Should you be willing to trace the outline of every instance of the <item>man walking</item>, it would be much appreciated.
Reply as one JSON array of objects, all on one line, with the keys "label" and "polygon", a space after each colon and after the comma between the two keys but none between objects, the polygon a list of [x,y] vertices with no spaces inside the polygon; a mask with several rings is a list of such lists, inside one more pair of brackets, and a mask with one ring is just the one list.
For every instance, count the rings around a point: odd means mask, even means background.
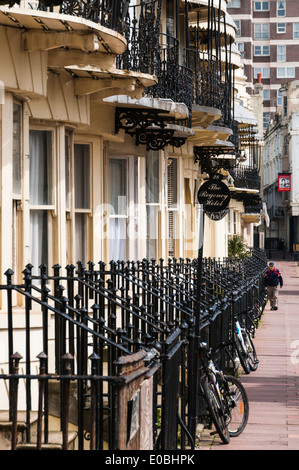
[{"label": "man walking", "polygon": [[270,302],[271,310],[277,310],[278,308],[278,286],[279,284],[281,289],[283,285],[283,280],[280,271],[276,268],[274,266],[274,262],[270,262],[268,271],[265,273],[264,280],[264,286],[268,293],[268,297]]}]

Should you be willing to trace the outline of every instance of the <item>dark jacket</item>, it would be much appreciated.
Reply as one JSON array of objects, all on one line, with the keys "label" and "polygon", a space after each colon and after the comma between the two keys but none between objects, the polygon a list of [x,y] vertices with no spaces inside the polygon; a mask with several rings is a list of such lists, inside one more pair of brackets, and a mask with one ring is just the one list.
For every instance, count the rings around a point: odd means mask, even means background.
[{"label": "dark jacket", "polygon": [[268,270],[265,274],[264,279],[264,285],[265,287],[270,286],[278,286],[279,283],[281,287],[282,285],[283,287],[283,280],[280,271],[276,268],[275,267],[273,271],[272,272],[269,268]]}]

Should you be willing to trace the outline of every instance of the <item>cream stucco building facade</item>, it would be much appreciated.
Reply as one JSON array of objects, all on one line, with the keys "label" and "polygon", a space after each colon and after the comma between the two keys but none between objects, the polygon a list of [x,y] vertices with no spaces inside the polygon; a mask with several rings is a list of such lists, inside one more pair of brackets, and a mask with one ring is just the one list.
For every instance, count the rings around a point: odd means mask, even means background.
[{"label": "cream stucco building facade", "polygon": [[[40,265],[65,267],[78,261],[136,260],[148,257],[167,259],[171,257],[193,258],[197,257],[199,229],[198,189],[208,176],[199,162],[194,161],[194,147],[228,145],[233,130],[225,125],[216,125],[221,117],[221,110],[211,106],[193,104],[191,123],[180,125],[189,115],[188,105],[182,101],[175,102],[170,98],[159,98],[144,92],[157,84],[158,78],[154,74],[118,68],[117,60],[128,48],[125,35],[91,20],[61,12],[57,6],[53,11],[41,11],[22,1],[20,5],[0,7],[1,67],[0,71],[1,89],[1,246],[0,269],[3,284],[7,268],[13,269],[16,282],[22,283],[24,267],[29,263],[33,265],[33,274],[38,273]],[[177,139],[184,138],[180,146],[173,142],[156,151],[135,141],[134,136],[119,126],[116,130],[117,110],[146,110],[167,114],[173,123]],[[206,217],[205,230],[204,257],[227,257],[227,240],[231,233],[246,234],[248,245],[253,246],[252,219],[244,217],[243,199],[231,199],[229,213],[222,220],[214,221]],[[202,37],[208,25],[207,1],[190,1],[189,22],[198,21]],[[175,2],[168,1],[161,4],[161,31],[175,27]],[[231,44],[234,40],[235,30],[233,22],[228,20],[225,30]],[[231,58],[232,68],[240,68],[240,57],[236,53]],[[225,169],[226,182],[234,190],[234,182]],[[219,2],[221,15],[226,15],[226,2]],[[176,34],[179,39],[184,37],[181,24]],[[222,65],[228,60],[224,49],[221,53]],[[247,192],[245,185],[236,192]]]}]

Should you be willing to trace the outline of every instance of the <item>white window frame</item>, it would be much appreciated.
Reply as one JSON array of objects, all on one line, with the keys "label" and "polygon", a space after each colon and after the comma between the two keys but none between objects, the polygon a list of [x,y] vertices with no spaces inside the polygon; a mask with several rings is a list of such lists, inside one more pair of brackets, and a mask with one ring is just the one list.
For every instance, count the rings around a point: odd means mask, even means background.
[{"label": "white window frame", "polygon": [[236,37],[240,37],[241,35],[241,20],[239,20],[235,19],[234,21],[237,28],[236,35]]},{"label": "white window frame", "polygon": [[[76,262],[81,260],[84,264],[89,260],[90,256],[90,226],[89,221],[92,214],[92,177],[93,155],[93,146],[92,141],[80,140],[76,135],[72,146],[73,150],[70,156],[71,160],[72,178],[73,182],[72,186],[73,196],[73,215],[74,223],[72,229],[72,234],[74,246],[74,255],[76,254],[78,247],[77,247],[76,224],[76,216],[82,215],[84,218],[85,229],[84,238],[85,236],[84,251],[85,253],[82,255],[87,259],[76,259]],[[75,145],[83,145],[89,147],[89,207],[84,208],[80,208],[76,207],[76,200],[75,195],[76,191],[75,172]]]},{"label": "white window frame", "polygon": [[[46,263],[48,267],[52,265],[53,261],[53,225],[52,216],[57,214],[56,191],[55,192],[56,184],[56,173],[57,175],[56,162],[57,157],[56,152],[56,140],[57,138],[56,133],[57,129],[53,127],[44,126],[40,126],[31,126],[29,132],[34,131],[47,132],[51,132],[51,140],[52,138],[51,150],[51,204],[31,204],[29,199],[29,211],[30,217],[29,226],[31,232],[31,213],[34,211],[43,211],[47,213],[47,238],[48,242],[47,251],[48,254]],[[33,274],[39,274],[38,266],[33,266]],[[32,252],[33,248],[31,245],[31,236],[30,241],[31,259],[33,262]],[[29,186],[30,184],[30,173],[29,175]],[[29,190],[30,192],[30,185]]]},{"label": "white window frame", "polygon": [[298,39],[299,37],[299,23],[295,22],[297,23],[293,23],[293,37],[294,39]]},{"label": "white window frame", "polygon": [[263,92],[263,100],[265,101],[270,100],[270,90],[268,89],[264,89]]},{"label": "white window frame", "polygon": [[241,6],[241,0],[231,0],[231,1],[227,6],[227,8],[240,8]]},{"label": "white window frame", "polygon": [[284,22],[279,22],[281,23],[277,23],[277,34],[285,34],[286,32],[286,23]]},{"label": "white window frame", "polygon": [[255,66],[254,71],[254,78],[257,79],[258,73],[261,73],[262,78],[267,79],[271,78],[270,77],[270,69],[269,67],[263,68],[256,68]]},{"label": "white window frame", "polygon": [[[277,2],[277,17],[285,17],[286,15],[286,4],[285,0],[280,0],[278,1]],[[284,5],[283,8],[280,8],[280,4],[283,4]]]},{"label": "white window frame", "polygon": [[[257,56],[269,56],[270,54],[270,46],[266,45],[254,45],[254,55]],[[261,54],[257,53],[257,48],[260,48],[261,52],[259,53]],[[265,51],[266,49],[266,53]]]},{"label": "white window frame", "polygon": [[254,39],[257,40],[266,40],[270,39],[270,31],[269,24],[267,23],[255,23],[254,26]]},{"label": "white window frame", "polygon": [[[134,154],[126,155],[122,155],[110,154],[108,157],[108,169],[109,167],[109,161],[113,159],[126,161],[127,169],[126,194],[127,199],[126,204],[126,214],[113,214],[109,212],[109,229],[108,233],[110,233],[110,219],[123,219],[126,223],[126,258],[138,260],[139,256],[138,236],[137,235],[139,214],[138,213],[138,194],[139,190],[136,186],[136,177],[138,181],[139,170],[138,159]],[[109,186],[108,188],[108,205],[109,203]]]},{"label": "white window frame", "polygon": [[[156,151],[158,156],[157,161],[158,159],[158,200],[154,202],[147,200],[147,188],[145,192],[146,194],[146,226],[147,224],[146,233],[146,255],[149,256],[149,250],[155,250],[150,254],[155,258],[159,258],[159,241],[160,233],[159,214],[162,208],[161,203],[162,194],[161,193],[162,183],[161,156],[159,151]],[[148,221],[148,216],[150,211],[156,212],[155,217],[156,215],[156,237],[154,238],[155,242],[151,244],[148,242],[150,229]],[[147,161],[145,167],[145,173],[147,170]],[[147,178],[146,180],[146,186],[147,184]],[[149,152],[154,152],[153,150]],[[150,228],[153,229],[153,227]]]},{"label": "white window frame", "polygon": [[277,67],[277,71],[276,74],[277,78],[295,78],[295,67]]},{"label": "white window frame", "polygon": [[286,62],[286,45],[277,45],[277,62]]},{"label": "white window frame", "polygon": [[245,45],[244,42],[238,42],[236,43],[238,48],[238,49],[240,53],[244,53],[245,49]]},{"label": "white window frame", "polygon": [[[254,11],[258,12],[263,11],[269,11],[269,1],[254,1]],[[261,6],[261,8],[257,8],[257,4],[260,4]]]}]

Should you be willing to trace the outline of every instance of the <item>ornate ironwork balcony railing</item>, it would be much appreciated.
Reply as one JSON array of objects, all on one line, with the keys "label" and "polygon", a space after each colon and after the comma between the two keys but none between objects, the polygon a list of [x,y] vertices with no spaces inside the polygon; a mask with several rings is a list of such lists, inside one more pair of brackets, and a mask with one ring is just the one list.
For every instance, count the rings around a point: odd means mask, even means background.
[{"label": "ornate ironwork balcony railing", "polygon": [[[129,3],[129,0],[61,0],[40,0],[35,8],[44,11],[48,10],[52,12],[55,7],[59,8],[58,12],[61,14],[76,16],[101,24],[103,26],[123,34],[127,26],[127,19]],[[12,8],[15,5],[22,5],[21,0],[1,0],[0,5],[7,5]],[[29,1],[27,8],[33,8]]]},{"label": "ornate ironwork balcony railing", "polygon": [[193,75],[191,69],[180,64],[179,57],[179,41],[174,37],[160,32],[161,4],[161,0],[156,0],[146,1],[140,0],[139,4],[129,8],[128,20],[129,22],[125,35],[128,46],[126,52],[117,58],[117,68],[126,70],[137,71],[154,75],[158,78],[158,84],[145,90],[145,95],[157,98],[170,99],[175,102],[185,104],[191,112],[192,102],[192,83]]},{"label": "ornate ironwork balcony railing", "polygon": [[247,205],[244,206],[244,213],[247,214],[259,214],[262,209],[262,204],[260,203],[258,203],[254,205],[253,204]]},{"label": "ornate ironwork balcony railing", "polygon": [[158,98],[170,99],[175,102],[180,103],[184,103],[188,108],[191,114],[192,104],[192,90],[193,74],[192,69],[179,64],[179,42],[175,37],[160,33],[160,50],[157,56],[157,62],[156,75],[158,78],[158,84],[155,86],[147,90],[147,93]]},{"label": "ornate ironwork balcony railing", "polygon": [[125,37],[128,45],[126,52],[117,58],[117,68],[156,75],[158,60],[157,55],[159,51],[160,17],[161,19],[161,0],[152,0],[148,1],[140,0],[139,4],[128,7],[127,26],[125,33]]},{"label": "ornate ironwork balcony railing", "polygon": [[192,104],[195,105],[211,107],[219,109],[221,104],[220,98],[221,78],[220,78],[218,62],[216,57],[196,49],[185,49],[185,61],[190,64],[190,67],[193,72],[193,79],[192,88],[193,86]]},{"label": "ornate ironwork balcony railing", "polygon": [[240,165],[230,170],[230,173],[234,180],[234,185],[235,187],[251,189],[252,190],[260,190],[260,176],[256,168],[250,167],[244,165]]}]

